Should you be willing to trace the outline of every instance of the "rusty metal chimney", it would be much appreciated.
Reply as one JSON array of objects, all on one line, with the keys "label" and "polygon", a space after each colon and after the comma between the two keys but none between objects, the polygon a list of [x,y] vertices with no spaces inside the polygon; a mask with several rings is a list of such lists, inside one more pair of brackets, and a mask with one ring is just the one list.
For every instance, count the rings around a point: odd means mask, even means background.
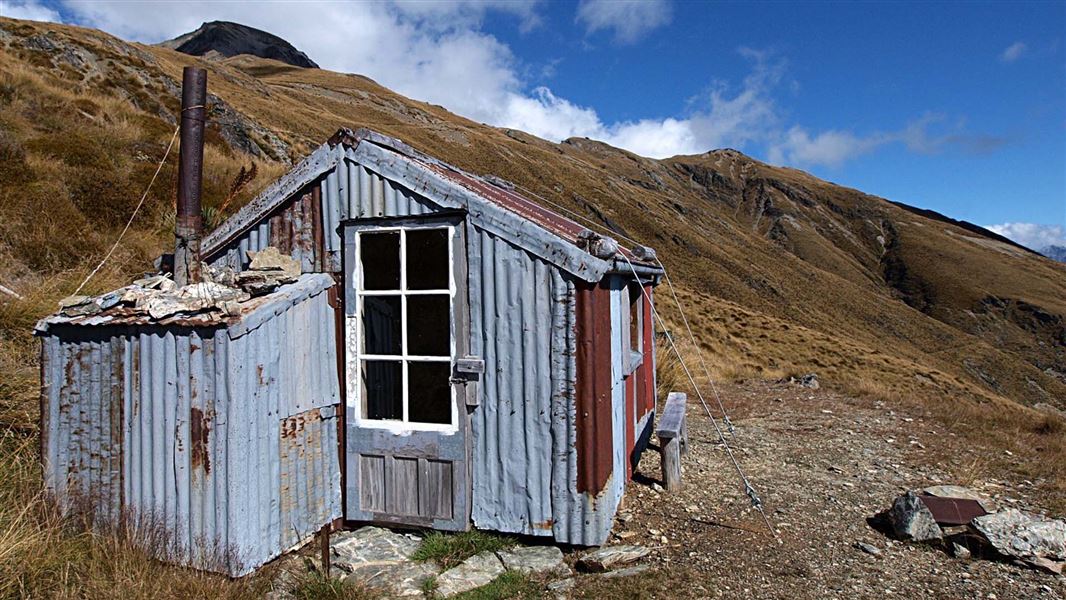
[{"label": "rusty metal chimney", "polygon": [[197,67],[184,67],[183,74],[180,130],[180,156],[176,227],[175,231],[176,241],[174,260],[174,281],[179,286],[201,282],[200,247],[202,229],[201,196],[204,138],[207,72]]}]

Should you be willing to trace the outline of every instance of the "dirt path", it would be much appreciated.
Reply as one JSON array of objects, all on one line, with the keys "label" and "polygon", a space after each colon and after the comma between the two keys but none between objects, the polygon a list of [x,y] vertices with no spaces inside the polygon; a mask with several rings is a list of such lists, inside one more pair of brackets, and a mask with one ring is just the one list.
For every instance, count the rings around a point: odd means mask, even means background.
[{"label": "dirt path", "polygon": [[[962,483],[993,496],[1000,505],[1039,510],[1039,482],[1015,481],[1003,473],[992,479],[981,472],[981,455],[989,449],[973,448],[928,420],[889,409],[882,404],[789,385],[768,385],[757,383],[722,390],[735,415],[737,457],[750,475],[780,536],[780,545],[769,539],[759,515],[752,510],[702,408],[689,405],[691,451],[685,460],[684,489],[675,495],[657,491],[650,482],[659,480],[658,453],[646,452],[639,467],[646,480],[632,483],[612,543],[636,543],[657,547],[651,562],[657,569],[642,578],[590,582],[578,588],[577,596],[793,598],[1066,598],[1066,579],[999,562],[957,559],[935,548],[891,541],[867,524],[867,518],[888,506],[900,492],[935,484]],[[875,556],[854,547],[861,540],[881,551]]]}]

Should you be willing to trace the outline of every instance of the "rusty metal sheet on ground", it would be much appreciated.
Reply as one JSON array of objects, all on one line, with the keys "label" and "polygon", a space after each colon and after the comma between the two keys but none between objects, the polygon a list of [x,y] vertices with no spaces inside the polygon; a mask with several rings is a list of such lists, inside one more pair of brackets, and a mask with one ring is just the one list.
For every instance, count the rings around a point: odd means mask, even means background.
[{"label": "rusty metal sheet on ground", "polygon": [[938,524],[945,525],[963,525],[968,523],[974,518],[988,514],[978,501],[970,499],[942,497],[922,495],[920,499],[930,511]]}]

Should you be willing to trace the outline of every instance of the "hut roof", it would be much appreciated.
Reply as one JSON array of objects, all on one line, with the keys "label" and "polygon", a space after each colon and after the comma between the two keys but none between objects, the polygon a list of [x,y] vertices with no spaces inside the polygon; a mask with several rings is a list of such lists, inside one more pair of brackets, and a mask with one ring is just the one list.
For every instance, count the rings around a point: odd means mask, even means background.
[{"label": "hut roof", "polygon": [[491,176],[477,176],[424,154],[401,141],[367,129],[345,129],[340,130],[295,167],[208,235],[203,241],[203,256],[212,255],[268,216],[287,200],[347,158],[365,166],[444,207],[466,210],[474,219],[492,223],[493,229],[552,263],[588,281],[597,281],[607,270],[629,272],[629,263],[640,266],[642,274],[661,272],[650,248],[624,248],[608,237],[598,235],[576,222],[516,192],[513,185]]}]

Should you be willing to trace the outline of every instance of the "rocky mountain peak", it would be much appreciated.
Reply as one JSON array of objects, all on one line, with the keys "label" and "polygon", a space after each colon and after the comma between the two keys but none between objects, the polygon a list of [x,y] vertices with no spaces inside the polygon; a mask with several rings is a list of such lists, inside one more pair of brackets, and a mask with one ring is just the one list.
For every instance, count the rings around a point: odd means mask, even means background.
[{"label": "rocky mountain peak", "polygon": [[160,46],[198,57],[213,54],[229,57],[244,54],[275,60],[294,66],[306,68],[318,68],[318,65],[305,54],[283,39],[270,33],[241,24],[223,21],[204,22],[197,30],[158,44]]},{"label": "rocky mountain peak", "polygon": [[1041,250],[1041,254],[1047,257],[1057,261],[1066,263],[1066,246],[1056,245],[1050,245]]}]

